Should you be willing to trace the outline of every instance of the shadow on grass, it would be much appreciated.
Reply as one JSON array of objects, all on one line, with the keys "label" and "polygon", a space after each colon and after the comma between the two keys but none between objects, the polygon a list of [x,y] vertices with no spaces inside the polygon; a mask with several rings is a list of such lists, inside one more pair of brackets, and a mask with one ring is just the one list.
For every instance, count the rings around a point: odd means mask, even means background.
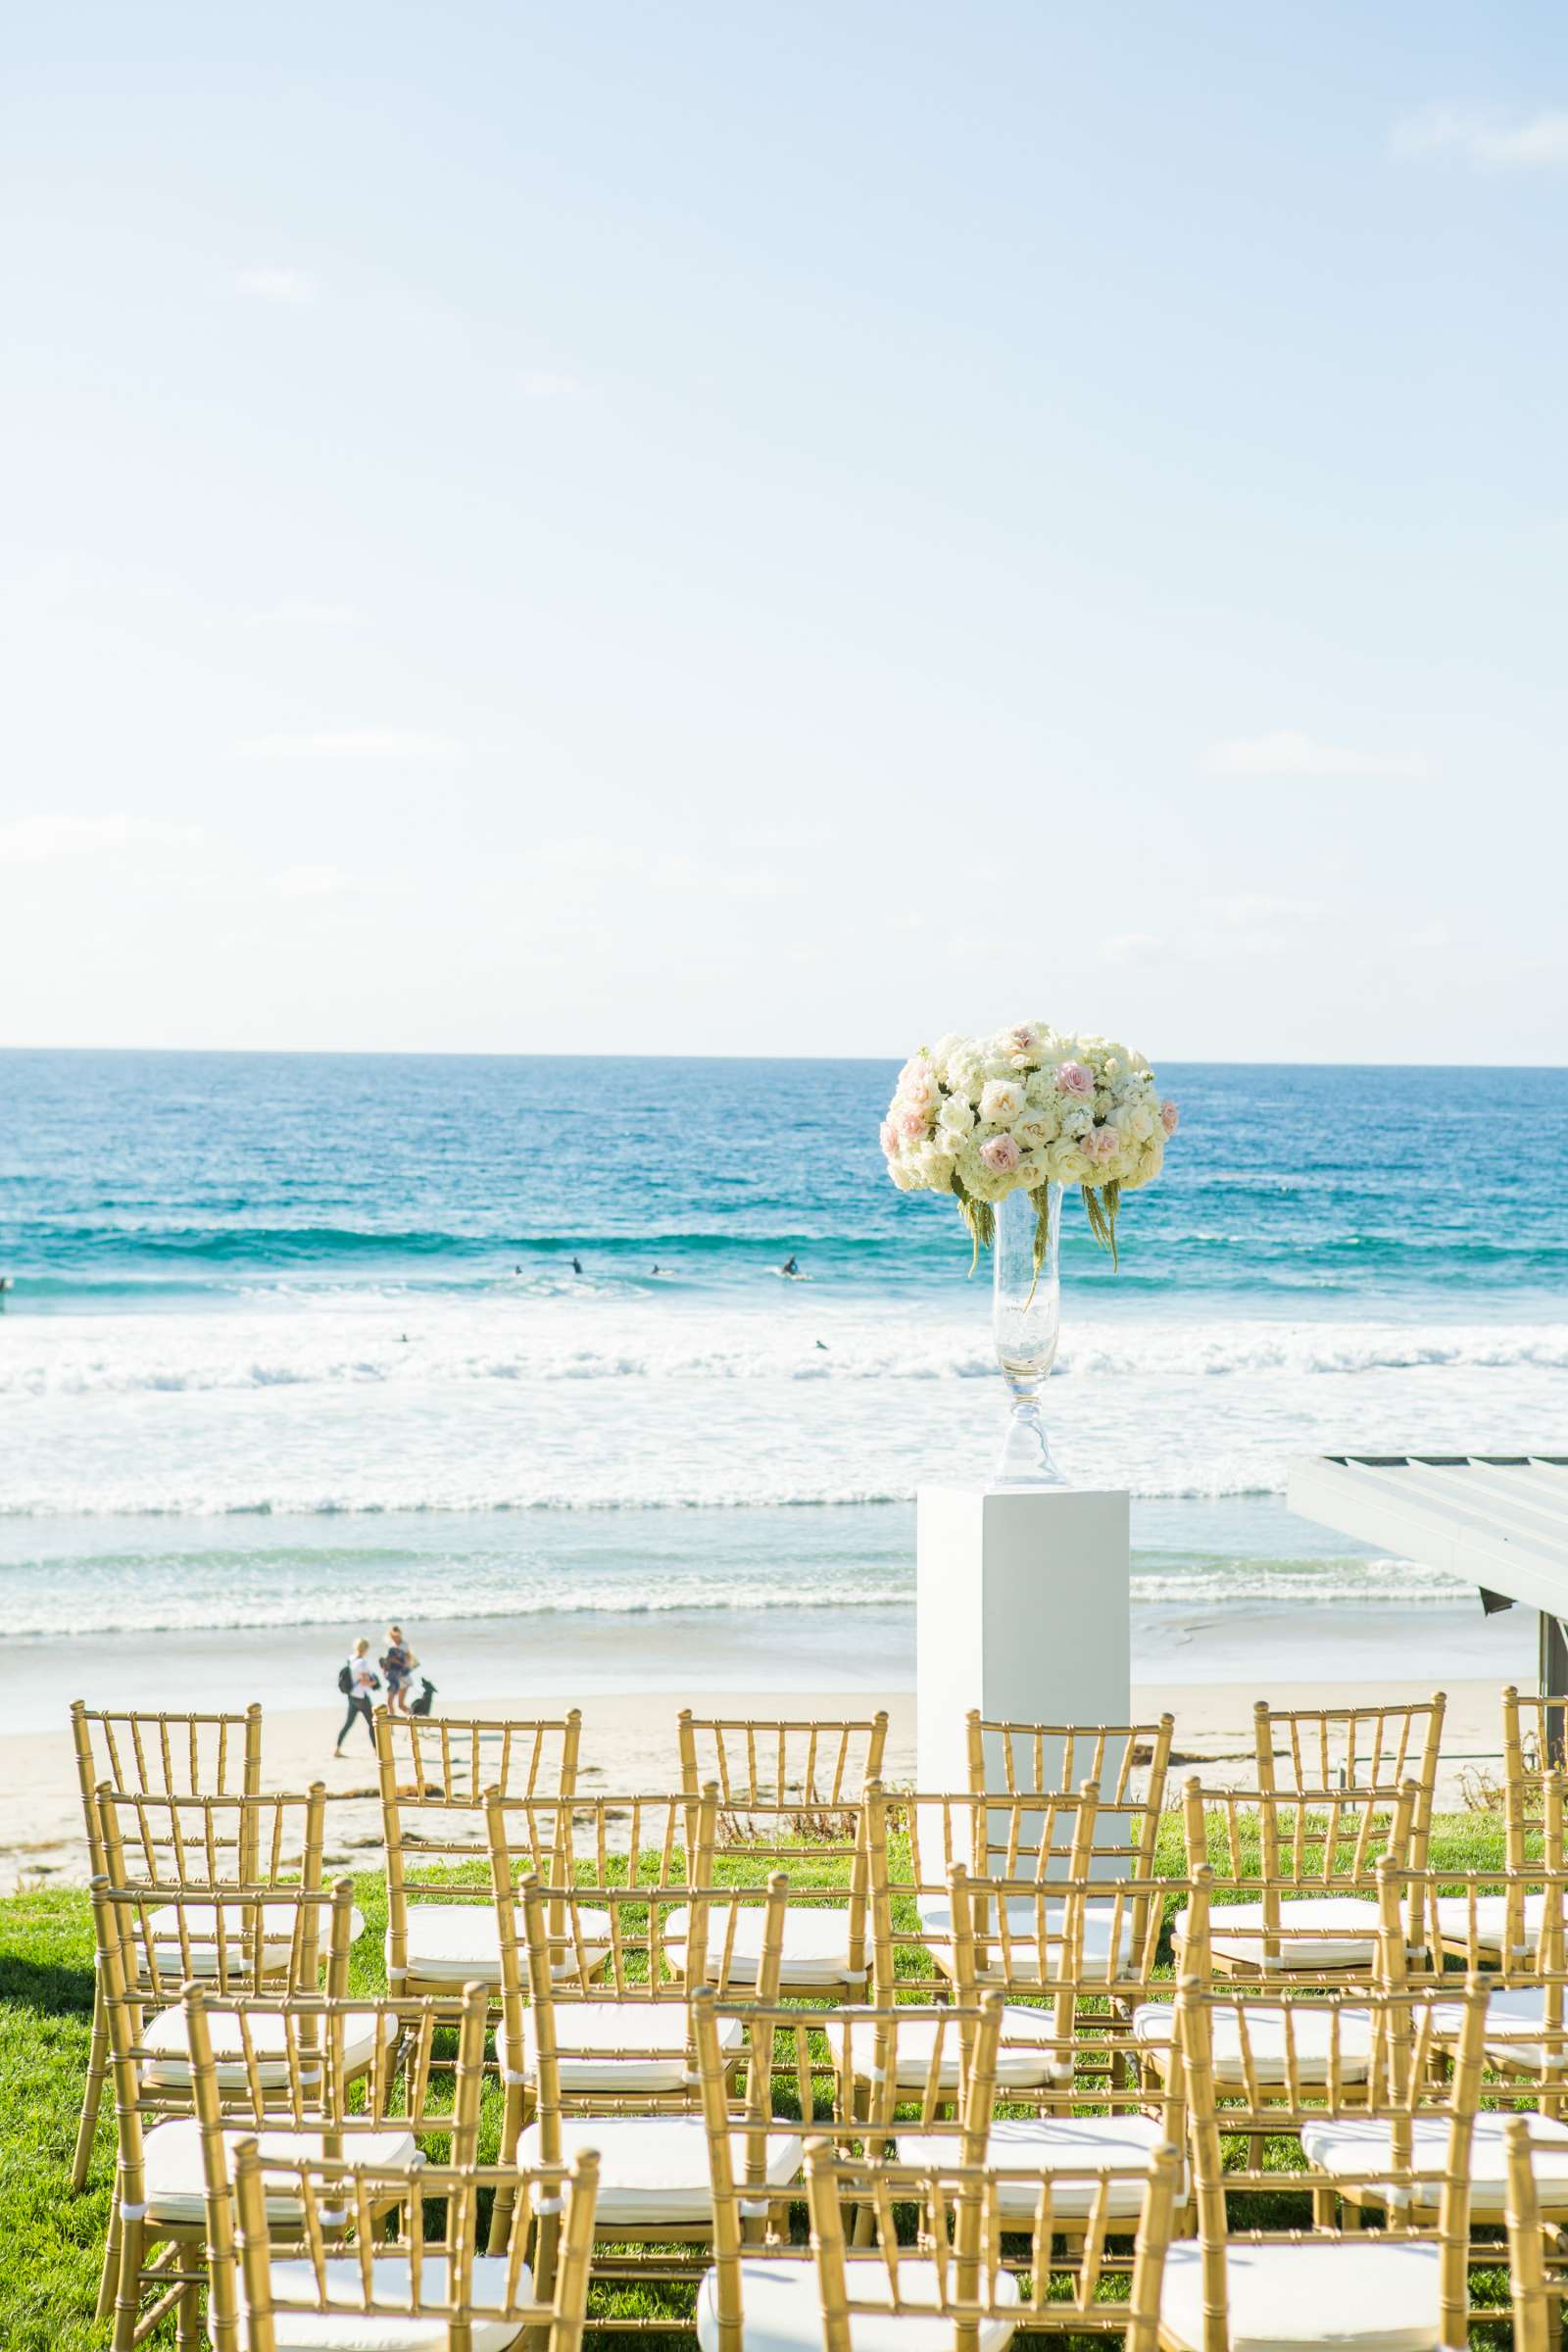
[{"label": "shadow on grass", "polygon": [[55,1961],[35,1960],[17,1954],[0,1955],[0,2005],[29,2010],[41,2016],[77,2017],[90,2022],[94,1999],[94,1972],[90,1966]]}]

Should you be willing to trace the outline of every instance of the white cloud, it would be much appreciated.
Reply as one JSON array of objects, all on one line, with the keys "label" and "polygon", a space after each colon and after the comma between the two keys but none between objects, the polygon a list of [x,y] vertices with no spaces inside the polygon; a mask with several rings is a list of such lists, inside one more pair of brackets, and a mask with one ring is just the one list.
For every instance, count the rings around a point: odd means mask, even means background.
[{"label": "white cloud", "polygon": [[518,371],[515,378],[516,387],[526,398],[539,399],[561,398],[579,392],[582,388],[581,381],[568,373],[537,368],[525,368]]},{"label": "white cloud", "polygon": [[1391,134],[1392,150],[1402,158],[1451,153],[1478,167],[1496,170],[1533,170],[1568,166],[1568,110],[1550,109],[1510,122],[1477,111],[1439,106],[1396,123]]},{"label": "white cloud", "polygon": [[348,879],[339,869],[322,865],[304,865],[281,870],[274,878],[274,885],[280,896],[293,899],[315,899],[339,895],[350,887]]},{"label": "white cloud", "polygon": [[1298,731],[1281,730],[1257,737],[1223,740],[1210,745],[1204,761],[1209,773],[1234,776],[1297,778],[1356,778],[1414,779],[1427,774],[1426,762],[1416,758],[1368,752],[1322,742]]},{"label": "white cloud", "polygon": [[122,813],[92,818],[51,814],[24,818],[0,827],[0,865],[26,865],[52,863],[137,847],[187,847],[202,839],[199,827],[142,820]]},{"label": "white cloud", "polygon": [[466,747],[456,739],[400,729],[373,727],[275,735],[249,740],[238,747],[244,756],[262,760],[364,761],[449,761],[463,757]]},{"label": "white cloud", "polygon": [[262,300],[298,306],[315,303],[319,292],[318,281],[308,273],[290,266],[261,265],[239,271],[236,282],[241,290]]}]

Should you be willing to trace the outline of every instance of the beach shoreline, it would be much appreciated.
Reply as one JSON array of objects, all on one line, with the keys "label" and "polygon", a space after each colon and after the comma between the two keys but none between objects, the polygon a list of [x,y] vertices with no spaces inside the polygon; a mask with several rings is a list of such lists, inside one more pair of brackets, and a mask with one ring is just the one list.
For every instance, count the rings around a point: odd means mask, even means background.
[{"label": "beach shoreline", "polygon": [[[580,1787],[585,1795],[619,1795],[672,1788],[678,1779],[676,1717],[684,1705],[698,1713],[756,1719],[865,1717],[885,1706],[891,1721],[884,1774],[890,1785],[913,1783],[915,1700],[907,1688],[851,1687],[820,1674],[814,1689],[722,1687],[687,1676],[662,1688],[538,1691],[529,1705],[518,1690],[480,1690],[453,1716],[558,1715],[577,1703],[583,1716]],[[1261,1696],[1277,1707],[1337,1707],[1425,1699],[1436,1685],[1402,1678],[1299,1681],[1265,1673],[1248,1680],[1134,1683],[1132,1719],[1151,1723],[1169,1709],[1176,1722],[1169,1802],[1188,1776],[1211,1762],[1232,1786],[1250,1781],[1252,1702]],[[28,1886],[81,1886],[88,1873],[71,1734],[62,1711],[57,1729],[0,1733],[0,1893]],[[381,1852],[381,1818],[373,1752],[363,1726],[356,1724],[342,1762],[331,1755],[343,1709],[337,1705],[264,1710],[264,1784],[270,1788],[303,1788],[319,1780],[329,1792],[327,1869],[373,1869]],[[1507,1673],[1497,1679],[1450,1678],[1438,1809],[1461,1810],[1469,1774],[1498,1775],[1500,1754],[1500,1692]],[[107,1693],[84,1683],[83,1693],[100,1701]]]}]

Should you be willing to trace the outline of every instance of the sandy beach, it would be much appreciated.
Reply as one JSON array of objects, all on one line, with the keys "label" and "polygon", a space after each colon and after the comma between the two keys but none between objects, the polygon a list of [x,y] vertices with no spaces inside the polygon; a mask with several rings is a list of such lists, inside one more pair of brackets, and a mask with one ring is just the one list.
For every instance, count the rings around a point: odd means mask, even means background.
[{"label": "sandy beach", "polygon": [[[1432,1685],[1401,1682],[1297,1683],[1265,1679],[1253,1684],[1139,1686],[1133,1691],[1135,1720],[1152,1721],[1167,1708],[1176,1716],[1171,1800],[1192,1769],[1232,1786],[1250,1784],[1252,1702],[1262,1696],[1275,1706],[1340,1706],[1425,1698]],[[68,1730],[0,1736],[0,1892],[24,1885],[81,1885],[87,1873],[75,1771]],[[376,1866],[382,1825],[369,1741],[359,1725],[342,1761],[333,1759],[332,1745],[341,1718],[336,1708],[268,1710],[265,1718],[264,1780],[269,1788],[301,1788],[319,1779],[329,1792],[327,1867],[354,1870]],[[614,1795],[673,1787],[677,1773],[675,1717],[696,1695],[690,1688],[654,1692],[601,1692],[582,1696],[581,1786],[585,1793]],[[891,1717],[885,1778],[908,1786],[914,1772],[914,1700],[906,1690],[703,1690],[698,1711],[756,1718],[865,1716],[884,1706]],[[1457,1810],[1464,1802],[1460,1778],[1475,1765],[1495,1774],[1498,1767],[1500,1683],[1473,1680],[1450,1683],[1438,1806]],[[485,1717],[523,1712],[514,1694],[479,1699],[468,1712]],[[560,1712],[560,1696],[538,1709]]]}]

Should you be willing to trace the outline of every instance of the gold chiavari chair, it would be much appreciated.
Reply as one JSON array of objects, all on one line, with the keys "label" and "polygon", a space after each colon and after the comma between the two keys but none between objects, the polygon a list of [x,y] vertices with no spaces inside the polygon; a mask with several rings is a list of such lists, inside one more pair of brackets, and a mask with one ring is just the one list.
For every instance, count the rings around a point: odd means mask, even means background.
[{"label": "gold chiavari chair", "polygon": [[1420,1791],[1413,1833],[1419,1853],[1428,1838],[1446,1704],[1446,1693],[1437,1690],[1428,1700],[1343,1708],[1275,1710],[1263,1699],[1254,1704],[1254,1745],[1260,1790],[1318,1798],[1333,1790],[1356,1790],[1394,1801],[1409,1782]]},{"label": "gold chiavari chair", "polygon": [[[183,1898],[176,1909],[165,1908],[165,1897],[187,1897],[209,1887],[274,1885],[318,1889],[322,1880],[324,1790],[318,1784],[305,1794],[212,1796],[118,1789],[105,1783],[96,1791],[94,1846],[102,1875],[117,1888],[135,1888],[147,1902],[151,1938],[172,1950],[184,1938],[192,1978],[211,1978],[217,1974],[213,1912]],[[99,1956],[87,2079],[73,2173],[74,2187],[87,2165],[111,2057]],[[265,1951],[274,1969],[288,1965],[294,1911],[285,1904]],[[353,1934],[364,1925],[355,1912]]]},{"label": "gold chiavari chair", "polygon": [[[1411,1783],[1392,1797],[1382,1791],[1249,1792],[1209,1789],[1194,1776],[1183,1787],[1183,1816],[1189,1878],[1205,1867],[1211,1872],[1207,1967],[1220,1975],[1314,1976],[1327,1983],[1374,1970],[1380,1918],[1376,1865],[1387,1856],[1401,1866],[1420,1867],[1413,1830],[1419,1793]],[[1187,1911],[1178,1910],[1171,1925],[1179,1955],[1187,1935]],[[1412,1912],[1411,1934],[1420,1933],[1422,1922]]]},{"label": "gold chiavari chair", "polygon": [[[116,1887],[137,1887],[153,1905],[152,1925],[155,1937],[164,1931],[155,1906],[163,1893],[188,1895],[210,1887],[236,1886],[319,1888],[323,1877],[325,1789],[318,1782],[306,1791],[220,1797],[148,1795],[103,1789],[99,1793],[103,1873]],[[192,1974],[201,1979],[215,1974],[215,1955],[207,1948],[200,1907],[184,1903],[167,1924],[173,1935],[176,1922],[192,1941]],[[280,1917],[284,1953],[294,1919],[287,1910]],[[354,1937],[363,1933],[364,1920],[357,1909],[352,1913]]]},{"label": "gold chiavari chair", "polygon": [[[1324,2082],[1335,2069],[1345,2105],[1366,2100],[1375,2070],[1371,2017],[1352,2011],[1337,2019],[1317,1995],[1366,1984],[1367,1972],[1343,1966],[1344,1928],[1338,1920],[1291,1926],[1287,1962],[1278,1966],[1270,1955],[1279,1941],[1262,1914],[1239,1928],[1232,1925],[1232,1906],[1221,1911],[1227,1947],[1226,1966],[1215,1972],[1210,1920],[1212,1870],[1203,1864],[1190,1878],[1178,1952],[1183,1975],[1209,1989],[1217,1982],[1245,1985],[1250,2005],[1245,2035],[1233,2011],[1217,2007],[1210,2019],[1209,2064],[1220,2089],[1249,2084],[1259,2094],[1278,2092],[1292,2072],[1301,2082]],[[1181,2075],[1173,1985],[1160,1992],[1151,1984],[1149,1997],[1130,2012],[1129,2033],[1144,2089],[1177,2089]],[[1377,1961],[1371,1980],[1386,1988],[1402,1981],[1387,1959],[1386,1928],[1372,1938]],[[1406,1927],[1395,1891],[1393,1935],[1402,1954]],[[1273,1888],[1288,1905],[1295,1884],[1285,1880]]]},{"label": "gold chiavari chair", "polygon": [[[868,1902],[890,1917],[895,1973],[931,1967],[951,1977],[955,1939],[949,1877],[956,1865],[974,1881],[1020,1881],[1031,1886],[1065,1881],[1103,1883],[1107,1899],[1089,1899],[1083,1913],[1082,1972],[1111,1980],[1123,1974],[1141,1944],[1154,1882],[1152,1865],[1157,1820],[1140,1801],[1123,1807],[1102,1799],[1088,1782],[1079,1792],[1009,1795],[960,1793],[896,1795],[876,1787],[867,1791],[865,1814]],[[1124,1880],[1139,1886],[1138,1900],[1112,1902],[1109,1890]],[[1020,1972],[1025,1959],[1021,1936],[1012,1953]]]},{"label": "gold chiavari chair", "polygon": [[[1167,2146],[1137,2169],[1086,2166],[1079,2175],[1049,2177],[991,2166],[915,2166],[859,2161],[817,2141],[807,2157],[815,2293],[808,2295],[799,2266],[753,2266],[746,2283],[749,2328],[775,2352],[849,2352],[869,2342],[926,2352],[951,2344],[967,2352],[1002,2352],[1014,2333],[1119,2336],[1129,2352],[1156,2352],[1162,2284],[1176,2188],[1177,2153]],[[847,2243],[846,2211],[870,2215],[872,2242],[862,2250]],[[1137,2245],[1130,2269],[1107,2260],[1107,2239],[1130,2231]],[[739,2338],[700,2332],[704,2352],[733,2352]],[[899,2220],[912,2205],[916,2216],[912,2240]],[[1063,2200],[1076,2218],[1070,2232],[1060,2223]]]},{"label": "gold chiavari chair", "polygon": [[[91,1893],[117,2114],[117,2177],[97,2317],[114,2316],[116,2352],[128,2352],[171,2309],[180,2314],[182,2337],[193,2318],[201,2234],[153,2204],[147,2168],[148,2121],[193,2113],[193,2062],[183,1991],[195,1977],[197,1952],[220,1998],[268,1988],[279,1995],[319,1993],[344,1994],[351,1943],[352,1888],[347,1878],[326,1889],[217,1886],[150,1896],[145,1888],[119,1888],[98,1877]],[[164,2249],[149,2263],[149,2241]],[[152,2182],[170,2185],[155,2166]],[[151,2310],[142,2309],[148,2290],[155,2297]],[[234,2067],[223,2053],[230,2086]]]},{"label": "gold chiavari chair", "polygon": [[[548,1964],[555,1979],[577,1984],[577,1998],[563,2004],[555,2027],[557,2054],[567,2089],[610,2086],[652,2095],[690,2081],[682,2057],[687,2045],[683,1946],[670,1945],[667,1902],[646,1934],[636,1909],[603,1902],[597,1889],[646,1886],[657,1898],[672,1886],[684,1891],[698,1874],[696,1854],[712,1839],[717,1794],[711,1787],[692,1802],[674,1795],[578,1799],[564,1842],[552,1845],[553,1820],[524,1799],[489,1792],[486,1821],[500,1967],[496,2052],[507,2099],[502,2142],[510,2152],[529,2119],[537,2068],[534,2031],[528,2008],[530,1965],[523,1897],[525,1886],[542,1889]],[[649,1935],[657,1941],[661,1965],[648,1974]],[[665,1960],[676,1971],[677,1983],[666,1984]]]},{"label": "gold chiavari chair", "polygon": [[[1188,1977],[1177,1993],[1199,2227],[1198,2240],[1172,2243],[1165,2264],[1158,2337],[1164,2352],[1212,2352],[1227,2345],[1278,2352],[1318,2344],[1343,2347],[1461,2346],[1469,2328],[1469,2187],[1472,2138],[1481,2074],[1485,1994],[1474,1980],[1457,1998],[1462,2013],[1441,2149],[1417,2142],[1413,2127],[1430,2100],[1429,2078],[1438,2038],[1434,1993],[1390,1993],[1371,1986],[1284,2003],[1234,1983],[1208,1990]],[[1329,2185],[1303,2151],[1367,2121],[1369,2110],[1389,2125],[1389,2141],[1362,2143],[1368,2161],[1358,2173],[1348,2161]],[[1285,2066],[1261,2069],[1284,2082],[1264,2082],[1248,2057],[1255,2010],[1264,2012],[1271,2052],[1284,2026]],[[1243,2053],[1238,2080],[1218,2082],[1212,2051],[1213,2022],[1222,2013]],[[1329,2063],[1297,2064],[1294,2040],[1306,2014],[1329,2027]],[[1339,2041],[1350,2030],[1358,2046],[1369,2029],[1374,2069],[1348,2092]],[[1373,2232],[1334,2226],[1334,2200],[1355,2213],[1381,2199],[1383,2226]],[[1246,2167],[1226,2169],[1223,2140],[1241,2133],[1255,2151]],[[1277,2227],[1246,2227],[1263,2198],[1273,2204]],[[1258,2160],[1266,2142],[1285,2158],[1279,2167]],[[1301,2204],[1309,2205],[1315,2226],[1301,2228]],[[1289,2161],[1292,2140],[1303,2150],[1298,2165]]]},{"label": "gold chiavari chair", "polygon": [[983,1717],[977,1709],[966,1716],[968,1786],[978,1795],[997,1786],[1008,1795],[1076,1792],[1088,1782],[1110,1803],[1129,1807],[1141,1802],[1156,1819],[1162,1809],[1174,1730],[1174,1718],[1168,1711],[1155,1724],[1116,1726],[1048,1725]]},{"label": "gold chiavari chair", "polygon": [[[116,1792],[172,1795],[256,1794],[260,1789],[262,1759],[262,1709],[255,1703],[242,1713],[177,1714],[89,1709],[78,1698],[71,1706],[71,1727],[86,1834],[89,1879],[109,1874],[101,1844],[100,1791],[106,1787]],[[96,1991],[89,2063],[72,2168],[72,2186],[78,2191],[86,2182],[108,2061],[107,2025]]]},{"label": "gold chiavari chair", "polygon": [[[1506,2223],[1510,2293],[1513,2321],[1513,2352],[1548,2352],[1553,2340],[1552,2324],[1557,2315],[1546,2286],[1542,2221],[1532,2161],[1531,2128],[1522,2117],[1513,2117],[1504,2128],[1508,2184]],[[1556,2338],[1560,2344],[1560,2319]]]},{"label": "gold chiavari chair", "polygon": [[[1534,1934],[1520,1942],[1527,1873],[1468,1873],[1463,1893],[1454,1893],[1454,1874],[1431,1871],[1411,1879],[1389,1864],[1379,1870],[1390,1984],[1426,1990],[1435,1999],[1435,2032],[1441,2046],[1455,2040],[1464,2023],[1463,2006],[1450,1998],[1456,1980],[1438,1958],[1408,1951],[1401,1930],[1410,1893],[1429,1914],[1444,1904],[1449,1948],[1469,1947],[1471,1981],[1481,1984],[1485,1996],[1484,2050],[1488,2072],[1472,2148],[1472,2218],[1478,2225],[1494,2225],[1505,2217],[1506,2121],[1513,2110],[1529,2109],[1539,2199],[1559,2262],[1568,2250],[1568,1873],[1529,1873],[1540,1906]],[[1507,1941],[1514,1956],[1499,1969],[1479,1976],[1475,1959],[1495,1920],[1499,1903],[1515,1924]],[[1454,1907],[1469,1905],[1470,1932],[1462,1932]],[[1440,2092],[1446,2064],[1437,2071]]]},{"label": "gold chiavari chair", "polygon": [[564,1854],[578,1767],[580,1717],[575,1709],[560,1721],[395,1717],[382,1708],[375,1719],[387,1876],[386,1969],[389,1989],[397,1994],[455,1996],[470,1980],[500,1989],[500,1951],[490,1881],[485,1800],[491,1788],[525,1804],[547,1853]]},{"label": "gold chiavari chair", "polygon": [[[418,2166],[413,2175],[323,2159],[279,2160],[243,2141],[235,2152],[233,2202],[240,2340],[253,2352],[512,2352],[536,2344],[546,2352],[578,2352],[584,2331],[597,2180],[592,2152],[581,2155],[569,2170]],[[537,2284],[526,2258],[530,2234],[544,2213],[559,2218],[561,2252],[549,2289]],[[507,2192],[513,2201],[505,2242],[485,2254],[477,2251],[483,2200]],[[278,2245],[268,2208],[281,2195],[301,2217],[296,2237]],[[381,2235],[382,2216],[402,2202],[409,2214],[407,2232],[390,2241]]]},{"label": "gold chiavari chair", "polygon": [[[779,1873],[757,1907],[757,1889],[712,1889],[642,1883],[592,1888],[595,1914],[610,1921],[610,1954],[601,1980],[589,1984],[583,1971],[588,1942],[571,1891],[562,1907],[536,1880],[525,1880],[520,1890],[530,2004],[505,2019],[500,2044],[509,2098],[502,2160],[558,2165],[591,2146],[601,2162],[597,2232],[619,2248],[613,2275],[661,2278],[690,2277],[691,2260],[676,2249],[709,2243],[711,2231],[710,2167],[688,1989],[718,1969],[741,1919],[760,1919],[759,1994],[775,2001],[789,1888]],[[772,2193],[798,2179],[803,2145],[798,2134],[768,2148]],[[542,2286],[549,2286],[555,2233],[547,2216],[534,2259]],[[519,2090],[528,2095],[532,2119],[517,2136],[512,2131]],[[564,1910],[564,1935],[554,1923]]]},{"label": "gold chiavari chair", "polygon": [[[217,2278],[218,2262],[232,2263],[224,2224],[230,2195],[233,2150],[243,2138],[255,2141],[263,2158],[326,2157],[396,2173],[410,2170],[435,2140],[443,2143],[454,2166],[477,2161],[487,2005],[482,1987],[468,1987],[459,2014],[450,2106],[432,2107],[412,2096],[401,2054],[421,2034],[433,2003],[304,1994],[286,1997],[220,1996],[192,1985],[184,1994],[193,2114],[154,2124],[143,2139],[148,2218],[174,2232],[204,2230],[212,2277],[208,2331],[216,2352],[236,2352],[233,2277]],[[285,2195],[269,2201],[273,2227],[296,2227],[300,2217]]]},{"label": "gold chiavari chair", "polygon": [[[1565,1868],[1565,1775],[1555,1766],[1532,1774],[1509,1767],[1504,1815],[1504,1865],[1510,1876],[1509,1886],[1477,1904],[1463,1892],[1436,1899],[1429,1914],[1438,1951],[1471,1965],[1501,1966],[1505,1952],[1518,1956],[1537,1940],[1544,1900],[1543,1884]],[[1515,1756],[1520,1752],[1516,1707],[1510,1737]]]},{"label": "gold chiavari chair", "polygon": [[[807,1997],[846,1999],[863,1994],[866,1982],[864,1859],[861,1826],[864,1795],[881,1769],[889,1722],[884,1710],[867,1720],[791,1721],[699,1718],[682,1709],[678,1727],[683,1790],[690,1797],[710,1780],[718,1788],[718,1838],[715,1843],[715,1877],[723,1877],[725,1845],[745,1849],[740,1866],[755,1878],[757,1867],[786,1872],[793,1891],[783,1960],[783,1989]],[[734,1946],[730,1989],[755,1982],[756,1952],[743,1935]],[[810,1903],[801,1899],[814,1889],[824,1898]]]},{"label": "gold chiavari chair", "polygon": [[[853,2003],[827,2010],[721,1999],[710,1986],[696,1989],[691,2002],[709,2159],[713,2259],[699,2287],[699,2340],[740,2341],[749,2269],[807,2262],[808,2249],[790,2230],[791,2200],[798,2200],[804,2133],[828,2131],[847,2152],[890,2153],[901,2129],[919,2130],[948,2162],[973,2162],[986,2139],[995,2101],[1000,1996],[990,1995],[975,2008],[901,2006],[887,2011]],[[745,2091],[737,2103],[736,2076],[744,2076]]]}]

